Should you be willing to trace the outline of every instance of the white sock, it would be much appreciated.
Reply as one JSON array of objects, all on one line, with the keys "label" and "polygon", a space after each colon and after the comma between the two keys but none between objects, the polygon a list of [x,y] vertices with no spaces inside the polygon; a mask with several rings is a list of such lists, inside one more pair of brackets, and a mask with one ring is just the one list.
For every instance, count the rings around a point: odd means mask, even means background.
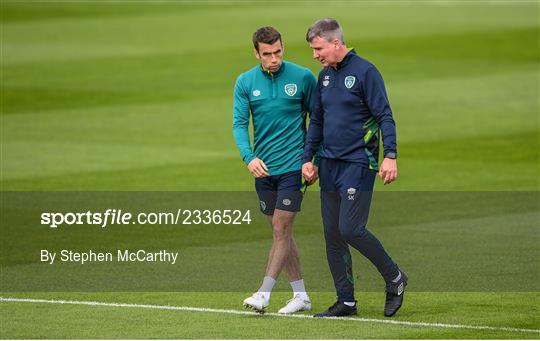
[{"label": "white sock", "polygon": [[302,299],[309,300],[309,296],[307,295],[303,279],[301,279],[299,280],[290,282],[293,292],[293,295],[297,295],[298,293]]},{"label": "white sock", "polygon": [[267,301],[270,299],[270,295],[274,285],[275,285],[276,281],[276,280],[271,277],[267,276],[265,276],[262,284],[258,291],[258,293],[262,293]]},{"label": "white sock", "polygon": [[342,302],[346,305],[352,307],[354,307],[356,303],[354,302]]}]

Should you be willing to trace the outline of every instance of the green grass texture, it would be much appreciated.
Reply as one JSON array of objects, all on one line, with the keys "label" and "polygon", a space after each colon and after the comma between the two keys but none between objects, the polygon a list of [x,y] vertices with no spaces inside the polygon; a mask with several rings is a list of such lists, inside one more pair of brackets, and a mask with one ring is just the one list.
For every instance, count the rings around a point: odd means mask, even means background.
[{"label": "green grass texture", "polygon": [[159,4],[135,2],[33,3],[29,1],[2,1],[2,147],[1,184],[3,190],[252,190],[253,184],[232,139],[232,89],[237,75],[257,64],[252,52],[251,35],[259,26],[272,25],[282,31],[285,47],[285,58],[310,68],[316,75],[320,69],[304,39],[307,27],[321,17],[335,16],[343,25],[347,44],[378,67],[385,79],[398,130],[399,180],[386,188],[378,184],[377,190],[453,190],[466,191],[489,190],[539,190],[538,41],[538,3],[532,3],[385,3],[342,2],[330,5],[300,2],[252,5],[229,3],[216,4],[171,2]]},{"label": "green grass texture", "polygon": [[[390,339],[450,339],[454,338],[475,339],[538,339],[538,332],[494,330],[479,330],[438,326],[429,326],[390,324],[372,321],[351,321],[324,319],[306,319],[253,315],[234,315],[230,314],[121,307],[67,305],[35,303],[1,302],[0,315],[3,321],[3,337],[22,338],[84,338],[88,339],[113,338],[132,339],[136,338],[207,339]],[[533,313],[539,299],[532,293],[424,293],[407,293],[407,301],[394,320],[411,322],[438,323],[499,327],[506,326],[523,329],[538,328],[538,315]],[[52,293],[12,294],[11,297],[37,298],[54,300],[95,301],[112,303],[145,304],[179,307],[193,307],[241,310],[241,302],[249,293],[196,293],[174,292],[170,293]],[[384,293],[362,293],[359,297],[359,317],[380,320],[384,319],[382,312]],[[314,302],[313,311],[322,311],[334,302],[333,294],[312,292],[311,297]],[[290,293],[272,293],[269,311],[275,313],[290,297]],[[501,315],[501,309],[508,313]]]}]

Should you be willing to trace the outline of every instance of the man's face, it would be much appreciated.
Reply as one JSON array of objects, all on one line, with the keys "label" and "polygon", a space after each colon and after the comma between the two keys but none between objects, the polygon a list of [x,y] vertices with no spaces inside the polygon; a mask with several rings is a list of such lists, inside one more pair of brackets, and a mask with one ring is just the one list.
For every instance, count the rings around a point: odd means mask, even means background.
[{"label": "man's face", "polygon": [[338,62],[338,57],[337,52],[340,45],[339,40],[335,39],[334,41],[330,42],[323,38],[316,36],[309,44],[313,51],[313,58],[317,60],[325,67],[331,66],[335,67]]},{"label": "man's face", "polygon": [[255,54],[256,58],[260,60],[264,70],[269,71],[273,73],[278,71],[282,65],[283,57],[283,47],[282,42],[278,40],[278,41],[272,44],[258,43],[258,50],[259,51],[255,50]]}]

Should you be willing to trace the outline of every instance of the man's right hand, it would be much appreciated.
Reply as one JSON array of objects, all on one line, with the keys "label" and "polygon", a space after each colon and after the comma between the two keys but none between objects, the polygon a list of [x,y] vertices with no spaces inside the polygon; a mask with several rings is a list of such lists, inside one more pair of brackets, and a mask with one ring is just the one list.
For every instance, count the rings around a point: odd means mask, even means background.
[{"label": "man's right hand", "polygon": [[252,175],[256,178],[260,178],[265,177],[269,175],[268,170],[266,166],[263,161],[258,158],[254,158],[248,165],[248,169]]},{"label": "man's right hand", "polygon": [[302,174],[308,183],[313,183],[315,179],[316,181],[317,176],[317,172],[315,167],[312,162],[307,162],[302,165]]}]

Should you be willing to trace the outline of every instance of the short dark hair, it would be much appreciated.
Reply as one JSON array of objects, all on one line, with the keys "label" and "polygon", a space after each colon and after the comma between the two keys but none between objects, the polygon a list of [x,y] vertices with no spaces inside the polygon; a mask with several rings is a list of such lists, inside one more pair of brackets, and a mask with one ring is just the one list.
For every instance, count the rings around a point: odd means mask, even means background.
[{"label": "short dark hair", "polygon": [[330,42],[337,39],[344,43],[343,31],[338,21],[332,18],[325,18],[319,20],[312,25],[308,30],[306,34],[306,39],[308,43],[312,41],[315,37],[323,38]]},{"label": "short dark hair", "polygon": [[273,44],[278,41],[282,42],[281,35],[275,28],[268,26],[259,28],[254,34],[252,38],[254,47],[258,52],[259,43],[269,44]]}]

